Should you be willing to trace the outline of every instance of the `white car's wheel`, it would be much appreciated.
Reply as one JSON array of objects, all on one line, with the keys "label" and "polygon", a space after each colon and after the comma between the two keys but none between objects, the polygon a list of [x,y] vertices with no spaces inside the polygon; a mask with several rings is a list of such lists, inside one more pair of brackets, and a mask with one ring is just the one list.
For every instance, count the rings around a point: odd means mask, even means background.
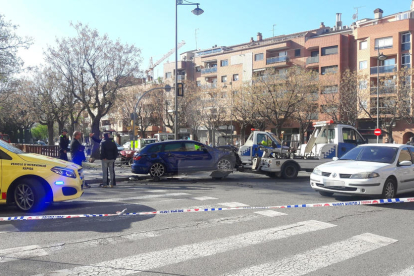
[{"label": "white car's wheel", "polygon": [[385,182],[383,189],[382,197],[385,199],[390,199],[395,197],[396,193],[396,184],[394,179],[390,178],[388,178]]}]

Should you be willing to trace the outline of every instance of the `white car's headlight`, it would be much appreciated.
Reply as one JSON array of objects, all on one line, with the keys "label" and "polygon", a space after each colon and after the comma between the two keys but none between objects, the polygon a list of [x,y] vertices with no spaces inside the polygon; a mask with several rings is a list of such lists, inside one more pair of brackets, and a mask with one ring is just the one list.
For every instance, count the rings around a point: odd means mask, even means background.
[{"label": "white car's headlight", "polygon": [[350,177],[350,179],[364,179],[375,178],[381,176],[378,173],[374,172],[364,172],[362,173],[352,174]]},{"label": "white car's headlight", "polygon": [[53,171],[55,173],[65,177],[76,178],[76,174],[75,174],[74,170],[62,167],[54,167],[50,170]]},{"label": "white car's headlight", "polygon": [[322,171],[316,167],[316,169],[315,167],[312,173],[318,175],[322,176],[320,175],[322,175]]}]

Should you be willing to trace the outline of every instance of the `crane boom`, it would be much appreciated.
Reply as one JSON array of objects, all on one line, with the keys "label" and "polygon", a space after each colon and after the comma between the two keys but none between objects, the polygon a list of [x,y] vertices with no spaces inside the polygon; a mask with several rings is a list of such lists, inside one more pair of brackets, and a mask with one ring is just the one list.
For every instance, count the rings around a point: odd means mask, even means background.
[{"label": "crane boom", "polygon": [[[151,56],[150,63],[148,70],[146,70],[148,80],[150,77],[152,81],[153,77],[153,74],[154,68],[164,61],[166,59],[172,54],[173,54],[176,49],[176,48],[173,48],[161,58],[157,61],[154,63],[152,62],[152,58]],[[177,45],[177,50],[181,48],[181,47],[185,45],[185,41],[183,40]]]}]

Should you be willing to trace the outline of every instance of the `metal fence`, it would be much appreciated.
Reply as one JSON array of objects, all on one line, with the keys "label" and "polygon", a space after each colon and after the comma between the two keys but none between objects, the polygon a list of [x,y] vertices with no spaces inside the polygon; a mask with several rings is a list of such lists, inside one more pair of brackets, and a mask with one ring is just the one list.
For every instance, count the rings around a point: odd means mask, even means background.
[{"label": "metal fence", "polygon": [[52,146],[33,145],[25,144],[11,144],[14,146],[27,153],[34,153],[43,155],[51,157],[59,157],[59,146],[54,145]]}]

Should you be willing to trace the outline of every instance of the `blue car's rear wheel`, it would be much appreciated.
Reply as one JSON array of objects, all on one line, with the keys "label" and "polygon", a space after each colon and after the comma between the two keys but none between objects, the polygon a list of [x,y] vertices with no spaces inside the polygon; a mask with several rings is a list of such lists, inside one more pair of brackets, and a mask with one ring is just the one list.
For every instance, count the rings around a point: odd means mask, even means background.
[{"label": "blue car's rear wheel", "polygon": [[154,180],[158,180],[163,176],[165,175],[165,166],[163,164],[159,163],[154,163],[150,168],[150,175]]}]

